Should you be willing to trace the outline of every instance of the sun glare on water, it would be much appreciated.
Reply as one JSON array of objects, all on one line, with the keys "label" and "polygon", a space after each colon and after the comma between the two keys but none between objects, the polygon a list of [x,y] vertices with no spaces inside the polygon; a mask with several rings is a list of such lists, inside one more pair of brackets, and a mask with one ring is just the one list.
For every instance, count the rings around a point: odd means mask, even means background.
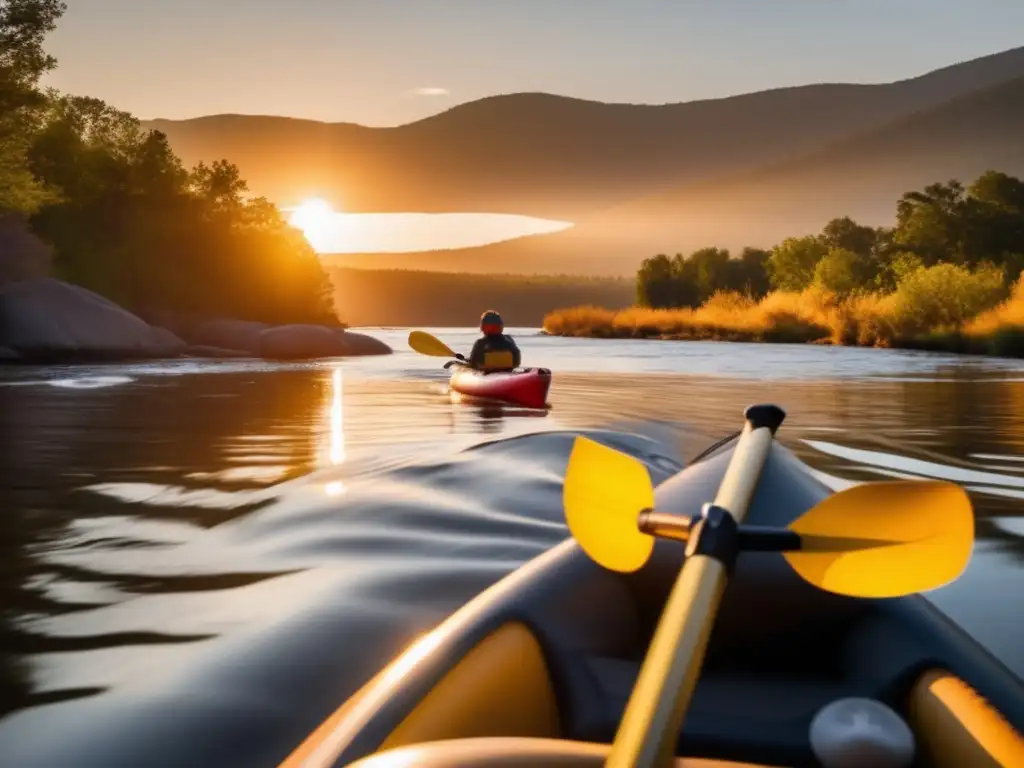
[{"label": "sun glare on water", "polygon": [[306,238],[315,250],[322,251],[329,250],[336,226],[338,214],[334,211],[330,204],[322,199],[317,198],[304,201],[294,210],[289,218],[289,223],[303,232]]}]

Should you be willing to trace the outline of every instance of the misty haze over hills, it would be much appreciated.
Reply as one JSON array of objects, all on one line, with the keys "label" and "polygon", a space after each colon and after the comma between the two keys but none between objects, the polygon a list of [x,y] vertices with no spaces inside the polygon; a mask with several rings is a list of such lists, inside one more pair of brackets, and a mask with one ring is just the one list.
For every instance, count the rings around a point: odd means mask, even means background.
[{"label": "misty haze over hills", "polygon": [[818,232],[829,219],[848,214],[859,222],[878,226],[891,223],[901,193],[955,177],[967,183],[989,168],[1024,176],[1024,77],[974,93],[800,158],[757,171],[686,186],[610,209],[563,232],[533,236],[480,247],[421,254],[330,256],[331,263],[346,266],[368,266],[475,272],[495,271],[497,264],[514,273],[634,274],[642,259],[657,253],[687,253],[709,244],[737,251],[746,245],[769,247],[789,236]]},{"label": "misty haze over hills", "polygon": [[332,256],[337,265],[479,272],[632,274],[642,259],[657,252],[685,252],[703,246],[771,245],[784,237],[818,230],[829,218],[847,214],[868,224],[888,223],[900,193],[952,176],[967,181],[989,168],[1024,175],[1024,47],[945,68],[913,79],[882,85],[814,85],[781,89],[722,99],[660,106],[604,104],[541,94],[499,96],[465,104],[430,118],[392,129],[266,117],[216,116],[185,121],[150,121],[147,126],[164,131],[188,164],[227,156],[238,164],[253,190],[287,205],[316,193],[347,211],[508,212],[576,221],[575,229],[474,248],[416,254]]}]

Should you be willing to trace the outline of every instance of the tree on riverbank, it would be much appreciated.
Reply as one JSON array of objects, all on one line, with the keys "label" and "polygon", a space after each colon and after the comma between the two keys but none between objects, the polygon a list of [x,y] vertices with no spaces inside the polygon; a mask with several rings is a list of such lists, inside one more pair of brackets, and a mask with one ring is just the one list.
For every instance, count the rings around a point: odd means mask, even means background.
[{"label": "tree on riverbank", "polygon": [[57,64],[43,49],[43,41],[66,8],[56,0],[0,0],[0,195],[0,216],[26,216],[32,231],[52,247],[55,275],[90,289],[134,310],[164,310],[201,315],[221,315],[274,323],[293,322],[336,323],[330,281],[317,255],[299,231],[288,225],[276,207],[264,198],[246,199],[247,186],[235,166],[223,160],[186,171],[161,132],[143,132],[137,119],[96,99],[40,91],[39,78]]},{"label": "tree on riverbank", "polygon": [[36,209],[47,198],[43,185],[32,173],[27,162],[27,155],[46,97],[38,87],[41,77],[56,66],[56,60],[45,52],[43,44],[46,35],[56,27],[56,22],[66,9],[64,3],[57,0],[0,0],[0,212],[28,213]]},{"label": "tree on riverbank", "polygon": [[1006,288],[1015,282],[1024,268],[1024,181],[990,170],[965,188],[959,181],[932,184],[924,189],[905,193],[897,203],[896,225],[892,228],[874,228],[860,225],[848,217],[833,219],[816,235],[788,238],[774,247],[757,263],[728,258],[728,252],[714,248],[700,249],[688,257],[677,255],[672,261],[662,254],[645,261],[637,274],[638,303],[651,308],[699,307],[718,291],[737,291],[758,300],[771,290],[797,292],[814,287],[844,296],[895,291],[902,279],[915,269],[926,269],[941,264],[960,265],[972,270],[987,264],[1001,269]]},{"label": "tree on riverbank", "polygon": [[699,249],[688,257],[678,254],[670,260],[664,253],[645,260],[638,274],[637,285],[637,296],[640,305],[659,308],[686,306],[698,306],[719,291],[737,291],[754,296],[763,296],[769,288],[769,279],[766,267],[769,251],[747,247],[738,258],[732,258],[728,249],[710,248]]},{"label": "tree on riverbank", "polygon": [[[554,311],[544,320],[547,331],[563,335],[693,338],[763,341],[828,341],[841,344],[926,347],[1024,356],[1024,181],[991,170],[966,187],[954,180],[904,194],[898,202],[894,228],[866,228],[847,217],[831,220],[818,235],[791,238],[747,261],[729,258],[728,252],[713,248],[703,249],[686,258],[660,255],[645,261],[637,275],[638,308],[616,312],[590,307]],[[759,269],[765,279],[756,284]]]}]

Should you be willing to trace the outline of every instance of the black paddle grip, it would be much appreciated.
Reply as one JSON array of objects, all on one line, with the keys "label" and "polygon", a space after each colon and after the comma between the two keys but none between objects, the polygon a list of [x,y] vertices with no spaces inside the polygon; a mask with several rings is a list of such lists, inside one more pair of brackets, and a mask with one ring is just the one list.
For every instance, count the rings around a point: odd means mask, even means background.
[{"label": "black paddle grip", "polygon": [[774,435],[786,417],[785,411],[781,408],[773,404],[755,404],[747,407],[744,412],[744,416],[751,429],[755,430],[762,427],[767,427]]}]

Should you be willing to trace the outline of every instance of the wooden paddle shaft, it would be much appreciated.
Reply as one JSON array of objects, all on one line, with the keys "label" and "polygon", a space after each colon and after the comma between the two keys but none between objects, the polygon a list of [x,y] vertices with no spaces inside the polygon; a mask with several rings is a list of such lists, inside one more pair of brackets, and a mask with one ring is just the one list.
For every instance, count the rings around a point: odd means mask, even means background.
[{"label": "wooden paddle shaft", "polygon": [[670,595],[621,722],[606,765],[615,768],[629,768],[671,765],[680,726],[700,672],[700,667],[727,579],[724,565],[711,557],[695,556],[681,572]]},{"label": "wooden paddle shaft", "polygon": [[768,428],[751,428],[749,422],[741,437],[721,483],[714,501],[715,505],[729,511],[738,524],[743,523],[759,479],[761,470],[766,459],[773,439],[773,432]]},{"label": "wooden paddle shaft", "polygon": [[[671,765],[679,732],[698,680],[707,645],[728,578],[726,564],[707,555],[696,554],[688,557],[673,587],[629,701],[606,764],[613,768],[633,768]],[[747,421],[721,483],[714,504],[728,511],[739,524],[744,520],[780,419],[761,424],[752,417],[750,408]]]}]

